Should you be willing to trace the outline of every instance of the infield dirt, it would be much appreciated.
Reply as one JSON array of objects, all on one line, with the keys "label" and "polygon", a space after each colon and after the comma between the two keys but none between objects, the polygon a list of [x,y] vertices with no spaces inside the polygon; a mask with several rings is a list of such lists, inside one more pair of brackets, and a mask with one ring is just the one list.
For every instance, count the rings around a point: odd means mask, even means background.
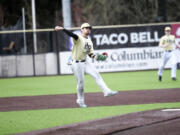
[{"label": "infield dirt", "polygon": [[[168,135],[180,135],[180,111],[169,112],[165,112],[160,110],[154,110],[152,111],[142,112],[123,115],[96,120],[64,126],[56,127],[37,131],[33,131],[28,133],[17,134],[20,135],[80,135],[126,135],[161,135],[159,134]],[[114,96],[108,97],[104,97],[102,93],[89,93],[85,94],[85,99],[86,103],[89,107],[98,106],[108,106],[121,105],[144,104],[161,103],[180,102],[180,88],[174,88],[176,89],[156,90],[148,90],[130,91],[126,91],[119,92],[119,94]],[[75,103],[76,99],[76,94],[67,94],[65,95],[54,95],[38,96],[16,97],[0,98],[0,111],[5,111],[28,110],[60,108],[74,108],[79,106]]]}]

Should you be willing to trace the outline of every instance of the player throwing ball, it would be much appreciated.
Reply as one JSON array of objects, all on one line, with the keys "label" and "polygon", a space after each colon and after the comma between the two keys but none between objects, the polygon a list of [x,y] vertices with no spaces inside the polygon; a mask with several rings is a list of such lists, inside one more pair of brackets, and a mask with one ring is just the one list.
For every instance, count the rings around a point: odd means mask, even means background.
[{"label": "player throwing ball", "polygon": [[104,61],[107,57],[107,53],[96,55],[94,53],[93,44],[91,40],[87,37],[90,35],[91,31],[92,28],[90,24],[86,23],[83,23],[81,26],[81,35],[77,35],[66,29],[60,26],[56,26],[55,29],[57,31],[62,31],[73,38],[73,43],[74,43],[72,51],[72,70],[76,79],[77,83],[77,99],[76,101],[79,106],[83,108],[88,106],[85,104],[84,97],[84,74],[86,73],[92,76],[96,82],[103,92],[105,97],[107,96],[116,95],[118,92],[110,90],[105,83],[102,78],[93,65],[86,60],[87,56],[88,56],[93,59]]}]

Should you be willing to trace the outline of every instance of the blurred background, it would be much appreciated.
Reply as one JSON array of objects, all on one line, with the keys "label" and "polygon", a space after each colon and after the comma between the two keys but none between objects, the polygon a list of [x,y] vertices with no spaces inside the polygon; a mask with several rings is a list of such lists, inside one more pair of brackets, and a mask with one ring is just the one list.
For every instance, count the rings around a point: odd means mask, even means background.
[{"label": "blurred background", "polygon": [[[72,48],[72,41],[67,35],[62,32],[55,32],[53,28],[57,25],[63,26],[68,29],[74,32],[80,33],[79,27],[80,27],[82,23],[86,22],[90,23],[93,27],[91,35],[95,50],[128,48],[133,49],[145,47],[157,47],[159,38],[164,34],[164,26],[173,26],[174,32],[178,31],[179,25],[173,25],[180,21],[180,1],[176,0],[99,0],[17,0],[19,1],[11,0],[0,0],[0,77],[28,76],[43,75],[53,75],[66,73],[61,70],[67,67],[61,63],[66,63],[65,59],[67,54],[63,54],[62,52],[70,52]],[[123,71],[128,69],[119,67],[116,71]],[[150,65],[148,65],[141,69],[149,69]],[[180,33],[175,36],[179,38],[178,43],[180,40]],[[123,51],[121,55],[126,55]],[[151,69],[158,68],[152,66]],[[135,70],[140,69],[135,66]],[[28,64],[29,69],[25,68]],[[148,49],[149,53],[153,51]],[[112,68],[110,71],[114,71]]]},{"label": "blurred background", "polygon": [[[70,3],[72,22],[72,27],[79,27],[82,22],[88,22],[96,26],[103,25],[110,25],[131,24],[154,23],[157,22],[175,22],[180,20],[180,1],[178,0],[127,0],[71,0]],[[18,20],[22,15],[22,8],[26,9],[25,10],[26,26],[27,30],[32,28],[32,13],[31,6],[32,8],[31,0],[20,0],[16,1],[12,0],[0,0],[0,24],[1,28],[9,27],[15,25]],[[62,0],[35,0],[36,16],[36,20],[37,28],[51,28],[57,25],[63,25],[63,19]]]}]

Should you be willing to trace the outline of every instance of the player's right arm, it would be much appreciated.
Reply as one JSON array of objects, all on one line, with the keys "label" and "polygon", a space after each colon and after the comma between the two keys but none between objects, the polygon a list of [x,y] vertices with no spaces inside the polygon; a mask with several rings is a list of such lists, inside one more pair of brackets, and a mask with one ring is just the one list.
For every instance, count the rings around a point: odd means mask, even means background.
[{"label": "player's right arm", "polygon": [[76,40],[78,40],[78,35],[77,35],[70,31],[60,26],[56,26],[55,29],[57,31],[62,31],[66,33],[66,34],[70,36]]}]

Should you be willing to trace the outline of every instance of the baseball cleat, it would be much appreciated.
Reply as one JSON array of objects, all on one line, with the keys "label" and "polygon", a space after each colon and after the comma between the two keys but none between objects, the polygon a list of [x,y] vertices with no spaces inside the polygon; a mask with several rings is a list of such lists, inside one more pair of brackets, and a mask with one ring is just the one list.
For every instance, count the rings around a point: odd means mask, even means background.
[{"label": "baseball cleat", "polygon": [[86,108],[88,106],[83,102],[85,101],[78,101],[77,99],[76,103],[82,108]]},{"label": "baseball cleat", "polygon": [[119,93],[116,91],[111,91],[109,92],[105,94],[104,93],[104,97],[113,96],[113,95],[117,95]]},{"label": "baseball cleat", "polygon": [[162,81],[162,76],[158,76],[158,80],[161,81]]},{"label": "baseball cleat", "polygon": [[86,104],[82,103],[78,103],[81,108],[86,108],[88,106]]},{"label": "baseball cleat", "polygon": [[72,65],[72,62],[67,62],[67,65]]},{"label": "baseball cleat", "polygon": [[174,81],[176,81],[176,78],[174,77],[171,79]]}]

